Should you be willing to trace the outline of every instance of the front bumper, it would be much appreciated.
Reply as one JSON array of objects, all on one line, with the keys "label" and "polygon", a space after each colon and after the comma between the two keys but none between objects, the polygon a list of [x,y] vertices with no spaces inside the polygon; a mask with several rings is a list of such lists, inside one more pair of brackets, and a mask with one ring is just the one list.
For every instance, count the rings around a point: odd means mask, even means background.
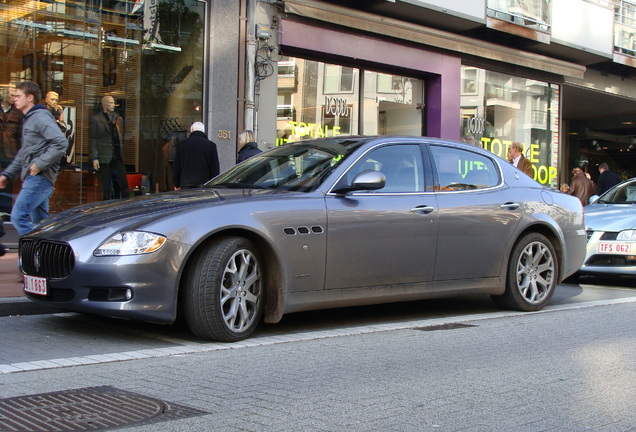
[{"label": "front bumper", "polygon": [[[59,251],[60,247],[50,248],[42,247],[47,241],[39,241],[37,248],[20,247],[20,267],[26,275],[46,278],[47,291],[46,296],[24,292],[29,299],[64,310],[160,323],[172,323],[176,319],[178,290],[182,257],[180,245],[168,242],[161,250],[154,253],[141,255],[96,257],[91,253],[82,254],[73,249],[73,245],[67,243],[66,247],[71,250],[71,258],[51,257],[52,251]],[[62,242],[55,245],[65,247]]]},{"label": "front bumper", "polygon": [[628,254],[616,254],[598,253],[599,249],[599,243],[603,242],[613,242],[616,237],[616,233],[600,231],[588,231],[588,241],[586,247],[586,256],[583,266],[579,269],[579,274],[599,275],[610,276],[636,276],[636,245],[631,242],[626,242],[631,244],[631,252]]}]

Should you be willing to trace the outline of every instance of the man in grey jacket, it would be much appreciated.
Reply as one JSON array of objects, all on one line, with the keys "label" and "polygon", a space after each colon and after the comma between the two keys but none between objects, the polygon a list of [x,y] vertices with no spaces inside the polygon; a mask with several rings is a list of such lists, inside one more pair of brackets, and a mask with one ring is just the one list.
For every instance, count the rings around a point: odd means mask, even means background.
[{"label": "man in grey jacket", "polygon": [[22,181],[22,188],[13,206],[11,214],[11,221],[20,235],[25,234],[30,231],[43,219],[49,216],[49,200],[53,192],[61,159],[64,155],[68,146],[68,142],[52,115],[45,107],[39,103],[42,97],[40,88],[36,83],[29,81],[17,83],[14,99],[14,106],[25,114],[22,132],[22,145],[11,164],[0,175],[0,188],[5,188],[9,179],[13,181],[19,174]]}]

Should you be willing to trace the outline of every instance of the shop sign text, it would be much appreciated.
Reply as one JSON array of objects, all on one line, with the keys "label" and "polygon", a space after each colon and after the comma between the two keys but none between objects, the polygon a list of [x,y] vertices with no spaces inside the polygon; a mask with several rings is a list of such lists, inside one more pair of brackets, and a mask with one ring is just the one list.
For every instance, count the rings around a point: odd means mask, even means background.
[{"label": "shop sign text", "polygon": [[[558,177],[557,168],[552,166],[538,165],[540,162],[539,158],[540,148],[539,144],[531,144],[529,147],[529,154],[527,151],[528,147],[526,144],[522,143],[524,149],[523,154],[531,161],[533,168],[533,177],[538,183],[549,185]],[[483,148],[504,159],[507,159],[507,155],[508,149],[513,142],[510,140],[501,140],[497,138],[482,137],[481,140]]]},{"label": "shop sign text", "polygon": [[329,125],[323,125],[315,123],[307,123],[303,122],[289,121],[288,125],[291,129],[291,133],[289,138],[277,138],[276,143],[277,146],[282,145],[290,141],[295,141],[304,137],[315,138],[319,138],[336,136],[341,134],[341,127],[337,126],[330,127]]},{"label": "shop sign text", "polygon": [[326,115],[340,116],[345,117],[349,117],[351,113],[351,107],[348,106],[348,102],[346,98],[333,97],[325,96],[325,111]]}]

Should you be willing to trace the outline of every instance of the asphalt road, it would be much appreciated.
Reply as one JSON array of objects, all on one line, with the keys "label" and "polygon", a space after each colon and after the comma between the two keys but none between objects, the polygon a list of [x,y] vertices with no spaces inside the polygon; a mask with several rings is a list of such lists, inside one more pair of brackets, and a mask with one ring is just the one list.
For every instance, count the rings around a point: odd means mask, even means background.
[{"label": "asphalt road", "polygon": [[[636,290],[629,281],[580,280],[559,286],[550,306],[540,313],[519,313],[499,310],[487,297],[469,297],[291,314],[275,325],[262,325],[253,337],[237,345],[199,341],[183,327],[154,325],[69,313],[41,313],[0,317],[0,432],[8,415],[2,411],[5,399],[88,388],[128,392],[199,411],[182,418],[157,416],[145,421],[122,421],[117,427],[87,428],[81,430],[109,430],[127,426],[126,431],[345,431],[636,431]],[[76,405],[70,404],[64,414],[56,413],[55,418],[87,419],[87,414],[69,414]],[[33,410],[19,412],[19,416],[30,419]],[[610,281],[614,286],[598,284]]]}]

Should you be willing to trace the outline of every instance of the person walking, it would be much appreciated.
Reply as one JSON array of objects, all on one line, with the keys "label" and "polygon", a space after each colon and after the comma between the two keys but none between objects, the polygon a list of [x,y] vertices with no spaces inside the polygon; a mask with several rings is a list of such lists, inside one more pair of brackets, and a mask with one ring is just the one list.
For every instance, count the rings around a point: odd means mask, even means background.
[{"label": "person walking", "polygon": [[251,130],[246,130],[240,134],[238,138],[238,144],[237,148],[238,152],[238,163],[239,163],[262,152],[258,147],[254,134]]},{"label": "person walking", "polygon": [[174,189],[178,190],[182,189],[195,188],[220,174],[218,154],[216,144],[209,139],[205,133],[205,128],[202,122],[194,122],[190,128],[190,136],[176,145],[176,149],[174,163]]},{"label": "person walking", "polygon": [[513,141],[511,145],[508,150],[508,158],[509,162],[532,178],[533,174],[532,164],[522,153],[523,149],[521,143],[517,141]]},{"label": "person walking", "polygon": [[68,141],[61,131],[52,115],[43,105],[39,104],[42,96],[40,88],[36,83],[29,81],[17,83],[14,99],[14,106],[25,114],[22,130],[21,147],[11,164],[0,175],[0,188],[4,189],[9,181],[15,179],[19,174],[22,180],[22,187],[15,201],[11,214],[11,221],[21,236],[30,231],[42,220],[49,216],[49,200],[52,195],[61,159],[64,155],[68,146]]},{"label": "person walking", "polygon": [[601,163],[599,166],[599,170],[600,174],[597,181],[597,194],[601,195],[612,187],[621,182],[620,176],[610,170],[607,163]]},{"label": "person walking", "polygon": [[583,206],[587,205],[589,203],[589,199],[595,192],[595,186],[593,182],[589,179],[587,177],[581,168],[575,167],[572,172],[574,176],[573,177],[570,184],[569,193],[577,197],[581,202]]}]

